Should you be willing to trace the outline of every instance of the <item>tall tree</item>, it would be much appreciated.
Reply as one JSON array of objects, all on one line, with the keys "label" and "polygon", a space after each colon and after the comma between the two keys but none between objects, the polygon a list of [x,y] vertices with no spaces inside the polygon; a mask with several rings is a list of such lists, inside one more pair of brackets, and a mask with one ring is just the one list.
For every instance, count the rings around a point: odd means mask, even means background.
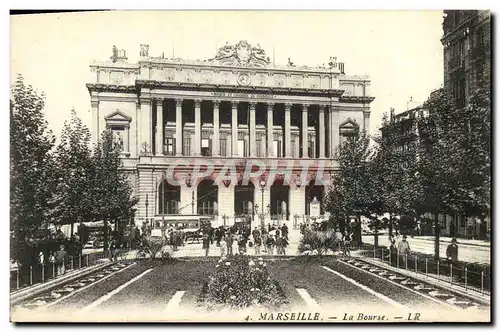
[{"label": "tall tree", "polygon": [[92,178],[90,173],[92,162],[90,144],[90,133],[88,129],[77,116],[75,110],[72,110],[70,120],[65,122],[61,135],[59,144],[56,149],[56,164],[57,188],[54,194],[54,202],[56,206],[53,212],[54,223],[59,224],[71,224],[71,234],[73,234],[74,222],[84,222],[92,219]]},{"label": "tall tree", "polygon": [[95,218],[104,222],[104,234],[105,250],[107,250],[108,243],[108,227],[110,222],[114,222],[119,227],[130,220],[132,213],[132,209],[137,202],[136,198],[132,197],[132,188],[128,176],[123,170],[121,157],[120,159],[121,149],[119,144],[115,144],[111,130],[107,130],[102,133],[101,139],[95,147],[92,159],[93,193],[93,202]]},{"label": "tall tree", "polygon": [[358,222],[356,226],[355,240],[361,243],[361,232],[360,217],[363,216],[371,218],[375,210],[379,209],[379,199],[374,193],[374,183],[373,178],[370,173],[370,161],[373,156],[373,151],[370,147],[370,142],[368,137],[365,132],[359,132],[348,138],[339,148],[336,152],[336,159],[338,162],[338,169],[332,177],[332,188],[327,196],[326,203],[326,208],[337,221],[342,229],[343,228],[349,216],[356,215]]},{"label": "tall tree", "polygon": [[22,76],[18,76],[17,80],[11,88],[10,109],[11,122],[10,133],[10,210],[11,232],[11,248],[12,258],[23,264],[31,264],[29,251],[35,237],[40,235],[36,233],[47,224],[51,186],[51,150],[54,146],[55,138],[49,130],[43,113],[44,103],[44,95],[36,91],[30,86],[25,84]]}]

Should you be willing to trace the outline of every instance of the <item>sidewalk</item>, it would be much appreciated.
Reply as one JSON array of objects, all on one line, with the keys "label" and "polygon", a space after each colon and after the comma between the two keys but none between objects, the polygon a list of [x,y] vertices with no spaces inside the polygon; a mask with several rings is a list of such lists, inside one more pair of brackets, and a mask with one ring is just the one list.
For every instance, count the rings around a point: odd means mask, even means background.
[{"label": "sidewalk", "polygon": [[[491,243],[490,241],[482,240],[471,240],[467,239],[457,238],[457,240],[458,244],[474,246],[489,247],[487,248],[491,247]],[[435,240],[434,236],[413,236],[413,238],[418,239],[435,242],[433,241]],[[451,243],[451,237],[440,237],[440,242],[445,243]]]}]

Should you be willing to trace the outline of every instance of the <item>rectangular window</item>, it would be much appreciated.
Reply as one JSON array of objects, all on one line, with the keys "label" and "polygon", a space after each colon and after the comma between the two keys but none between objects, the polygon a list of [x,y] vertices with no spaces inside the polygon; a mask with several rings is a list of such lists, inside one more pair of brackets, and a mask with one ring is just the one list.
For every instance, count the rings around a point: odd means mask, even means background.
[{"label": "rectangular window", "polygon": [[201,146],[201,152],[202,156],[211,156],[212,151],[211,150],[211,141],[208,139],[202,139]]},{"label": "rectangular window", "polygon": [[191,137],[184,137],[183,151],[183,155],[186,156],[190,156],[191,154]]},{"label": "rectangular window", "polygon": [[282,152],[282,142],[280,140],[276,140],[272,143],[274,143],[274,152],[275,156],[280,158],[283,157]]},{"label": "rectangular window", "polygon": [[238,145],[237,147],[238,151],[238,155],[246,157],[247,156],[246,153],[247,152],[246,149],[245,141],[243,140],[238,140]]},{"label": "rectangular window", "polygon": [[220,152],[221,156],[227,156],[227,140],[226,138],[222,138],[219,140],[220,146]]},{"label": "rectangular window", "polygon": [[175,139],[173,138],[166,138],[165,141],[164,150],[164,154],[167,155],[175,155]]},{"label": "rectangular window", "polygon": [[310,158],[314,158],[315,156],[314,140],[311,138],[309,138],[308,145],[308,157]]}]

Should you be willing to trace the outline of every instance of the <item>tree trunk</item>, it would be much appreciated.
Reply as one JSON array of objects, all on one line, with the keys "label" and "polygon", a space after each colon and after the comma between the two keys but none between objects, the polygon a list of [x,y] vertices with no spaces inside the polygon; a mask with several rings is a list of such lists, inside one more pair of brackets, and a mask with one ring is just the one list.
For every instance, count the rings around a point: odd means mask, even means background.
[{"label": "tree trunk", "polygon": [[379,236],[378,232],[379,222],[378,218],[375,218],[374,224],[375,224],[374,240],[374,244],[375,248],[378,248],[379,244]]},{"label": "tree trunk", "polygon": [[389,232],[389,237],[392,238],[393,234],[392,219],[392,213],[390,213],[389,216],[389,228],[388,226]]},{"label": "tree trunk", "polygon": [[434,257],[436,261],[438,261],[440,257],[440,236],[441,226],[439,221],[436,215],[436,219],[434,220],[435,226],[435,240]]},{"label": "tree trunk", "polygon": [[107,220],[105,219],[103,220],[104,224],[104,252],[106,253],[108,249],[108,227]]},{"label": "tree trunk", "polygon": [[74,224],[75,223],[71,222],[70,231],[70,238],[73,238],[74,230]]}]

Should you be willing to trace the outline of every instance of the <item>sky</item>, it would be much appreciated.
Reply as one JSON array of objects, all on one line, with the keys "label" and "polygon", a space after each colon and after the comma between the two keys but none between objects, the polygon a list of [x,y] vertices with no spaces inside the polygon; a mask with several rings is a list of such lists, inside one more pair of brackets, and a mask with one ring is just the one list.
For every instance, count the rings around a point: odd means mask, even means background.
[{"label": "sky", "polygon": [[139,57],[140,44],[150,44],[149,55],[170,57],[174,52],[176,57],[196,60],[213,58],[217,48],[228,42],[233,45],[241,40],[260,45],[272,59],[274,51],[275,64],[286,64],[289,58],[297,65],[313,66],[327,64],[330,56],[336,56],[339,62],[344,62],[347,75],[369,75],[371,80],[371,95],[376,99],[371,105],[371,134],[377,134],[383,113],[394,107],[397,113],[406,111],[410,98],[416,103],[425,101],[431,92],[443,85],[443,48],[440,41],[442,34],[442,11],[423,11],[165,11],[128,11],[44,14],[11,16],[11,85],[18,73],[23,75],[26,83],[46,94],[46,118],[55,135],[59,135],[65,120],[69,119],[72,107],[90,130],[91,122],[90,97],[85,83],[93,82],[89,67],[93,60],[108,61],[113,45],[126,50],[129,62],[136,62]]}]

